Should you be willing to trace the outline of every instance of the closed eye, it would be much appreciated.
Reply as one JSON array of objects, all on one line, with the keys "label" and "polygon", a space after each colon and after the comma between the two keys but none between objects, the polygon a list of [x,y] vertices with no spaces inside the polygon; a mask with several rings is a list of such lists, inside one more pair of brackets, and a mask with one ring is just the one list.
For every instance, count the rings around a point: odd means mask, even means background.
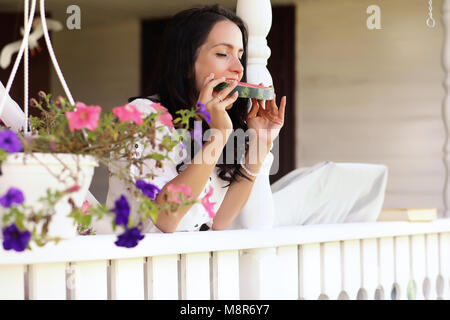
[{"label": "closed eye", "polygon": [[[226,57],[227,55],[228,54],[219,53],[215,54],[220,57]],[[238,60],[242,62],[242,57],[237,59],[240,59]]]}]

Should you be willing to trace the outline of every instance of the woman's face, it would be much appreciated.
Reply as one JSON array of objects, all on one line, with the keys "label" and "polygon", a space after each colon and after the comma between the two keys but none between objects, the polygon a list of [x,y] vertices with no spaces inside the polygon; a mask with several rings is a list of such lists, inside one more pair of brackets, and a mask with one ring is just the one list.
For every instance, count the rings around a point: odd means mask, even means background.
[{"label": "woman's face", "polygon": [[216,23],[211,30],[204,44],[199,49],[197,59],[195,62],[195,75],[197,92],[201,89],[206,77],[213,73],[215,79],[222,77],[240,80],[242,79],[244,70],[240,60],[244,52],[243,47],[242,34],[238,26],[234,23],[228,20],[224,20]]}]

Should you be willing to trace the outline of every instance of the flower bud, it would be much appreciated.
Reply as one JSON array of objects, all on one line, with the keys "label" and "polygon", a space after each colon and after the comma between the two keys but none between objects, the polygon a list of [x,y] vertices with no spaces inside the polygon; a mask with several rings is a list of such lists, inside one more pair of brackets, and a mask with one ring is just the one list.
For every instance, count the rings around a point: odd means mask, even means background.
[{"label": "flower bud", "polygon": [[80,188],[76,183],[75,185],[65,190],[64,193],[70,193],[75,192],[81,189]]},{"label": "flower bud", "polygon": [[39,103],[38,102],[35,98],[31,98],[29,102],[29,105],[32,107],[37,106]]}]

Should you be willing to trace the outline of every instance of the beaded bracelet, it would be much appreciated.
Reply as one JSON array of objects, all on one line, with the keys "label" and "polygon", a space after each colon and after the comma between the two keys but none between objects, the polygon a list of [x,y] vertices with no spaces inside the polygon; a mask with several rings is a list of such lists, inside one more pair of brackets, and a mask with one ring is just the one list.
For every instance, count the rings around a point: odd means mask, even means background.
[{"label": "beaded bracelet", "polygon": [[259,173],[258,171],[258,173],[254,173],[249,170],[244,164],[244,162],[245,154],[243,154],[241,158],[239,163],[244,170],[247,174],[253,177],[257,177]]}]

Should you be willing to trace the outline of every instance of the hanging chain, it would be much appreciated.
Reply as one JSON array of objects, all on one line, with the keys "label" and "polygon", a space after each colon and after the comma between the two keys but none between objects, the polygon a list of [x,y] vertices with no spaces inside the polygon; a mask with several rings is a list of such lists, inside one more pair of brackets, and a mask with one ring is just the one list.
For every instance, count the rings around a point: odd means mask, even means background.
[{"label": "hanging chain", "polygon": [[435,20],[433,19],[432,12],[432,0],[429,0],[428,3],[428,10],[429,8],[428,19],[426,21],[427,26],[431,28],[434,28],[435,26]]}]

